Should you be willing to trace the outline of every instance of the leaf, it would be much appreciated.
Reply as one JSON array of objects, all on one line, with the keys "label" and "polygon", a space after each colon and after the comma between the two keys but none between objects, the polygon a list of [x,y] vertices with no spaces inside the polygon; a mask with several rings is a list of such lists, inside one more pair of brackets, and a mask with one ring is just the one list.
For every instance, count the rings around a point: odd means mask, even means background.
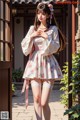
[{"label": "leaf", "polygon": [[79,117],[78,113],[75,113],[72,115],[74,118],[78,118]]},{"label": "leaf", "polygon": [[64,114],[65,115],[74,113],[73,112],[73,110],[69,109],[65,111]]},{"label": "leaf", "polygon": [[72,90],[68,92],[70,93],[68,94],[70,94],[74,91]]},{"label": "leaf", "polygon": [[69,86],[73,86],[74,84],[75,83],[70,83]]}]

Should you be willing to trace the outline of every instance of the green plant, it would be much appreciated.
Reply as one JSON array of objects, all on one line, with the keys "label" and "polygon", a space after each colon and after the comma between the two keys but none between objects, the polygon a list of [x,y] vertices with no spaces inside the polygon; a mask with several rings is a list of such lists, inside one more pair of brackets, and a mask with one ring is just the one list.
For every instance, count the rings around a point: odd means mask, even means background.
[{"label": "green plant", "polygon": [[74,63],[73,67],[72,68],[72,79],[71,77],[72,82],[71,82],[70,86],[72,86],[72,90],[68,93],[72,93],[74,99],[73,100],[73,106],[69,109],[65,111],[64,115],[69,114],[70,114],[70,116],[69,120],[76,120],[74,119],[79,120],[80,120],[80,52],[78,52],[75,56],[73,63]]},{"label": "green plant", "polygon": [[12,82],[12,91],[15,92],[15,86]]},{"label": "green plant", "polygon": [[80,120],[80,104],[76,104],[76,105],[71,107],[70,109],[66,110],[67,111],[63,114],[65,115],[70,114],[71,116],[69,120],[76,120],[74,119]]},{"label": "green plant", "polygon": [[[71,92],[72,91],[68,92],[68,63],[67,61],[63,67],[63,71],[62,69],[63,73],[63,78],[62,78],[60,83],[63,84],[63,85],[60,90],[64,92],[65,93],[61,95],[61,103],[62,103],[66,106],[68,107],[68,94],[71,93]],[[72,69],[75,68],[76,64],[76,55],[72,55]],[[72,72],[72,76],[74,76],[75,72],[73,70]],[[74,91],[72,95],[73,95],[73,102],[75,97],[74,95]],[[73,84],[72,82],[70,85]]]},{"label": "green plant", "polygon": [[[72,83],[70,84],[72,87],[72,91],[71,89],[70,93],[73,93],[74,97],[75,97],[80,94],[80,53],[77,53],[75,59],[75,65],[72,69],[73,74],[72,79]],[[76,100],[76,99],[75,98],[75,100]]]},{"label": "green plant", "polygon": [[65,94],[63,94],[59,97],[61,97],[61,103],[65,104],[65,106],[68,106],[68,63],[67,61],[63,67],[63,70],[62,70],[64,74],[63,73],[63,78],[61,80],[60,84],[64,84],[63,85],[60,90],[65,92],[63,93]]},{"label": "green plant", "polygon": [[21,68],[17,69],[13,69],[12,72],[12,79],[14,83],[16,81],[19,82],[22,80],[23,70],[22,72]]}]

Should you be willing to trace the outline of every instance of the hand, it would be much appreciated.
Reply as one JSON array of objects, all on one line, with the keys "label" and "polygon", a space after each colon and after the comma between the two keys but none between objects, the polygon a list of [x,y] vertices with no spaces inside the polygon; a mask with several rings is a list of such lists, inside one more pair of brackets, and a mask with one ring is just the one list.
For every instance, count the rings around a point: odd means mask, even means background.
[{"label": "hand", "polygon": [[34,31],[31,35],[31,39],[35,38],[36,37],[40,36],[46,39],[48,38],[48,36],[45,32],[41,30],[36,30],[38,31]]},{"label": "hand", "polygon": [[35,38],[36,37],[40,36],[40,32],[38,31],[34,31],[31,35],[31,39]]},{"label": "hand", "polygon": [[46,39],[48,38],[48,36],[44,31],[40,30],[38,30],[39,36],[40,36]]}]

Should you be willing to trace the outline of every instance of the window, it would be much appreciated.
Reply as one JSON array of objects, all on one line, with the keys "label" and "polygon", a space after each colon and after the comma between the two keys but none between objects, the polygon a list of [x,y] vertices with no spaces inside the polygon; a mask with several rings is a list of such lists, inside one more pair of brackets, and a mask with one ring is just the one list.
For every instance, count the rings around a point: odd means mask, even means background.
[{"label": "window", "polygon": [[9,7],[10,3],[9,5],[10,1],[9,0],[5,0],[4,2],[4,0],[0,0],[0,61],[10,61],[10,5]]}]

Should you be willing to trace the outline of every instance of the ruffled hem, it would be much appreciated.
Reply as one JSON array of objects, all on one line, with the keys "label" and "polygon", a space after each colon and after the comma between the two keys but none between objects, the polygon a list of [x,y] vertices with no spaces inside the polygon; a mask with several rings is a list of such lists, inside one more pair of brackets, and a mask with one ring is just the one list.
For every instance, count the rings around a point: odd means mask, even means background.
[{"label": "ruffled hem", "polygon": [[30,80],[43,80],[41,81],[48,80],[59,80],[63,78],[63,75],[62,77],[54,78],[47,78],[49,79],[45,78],[37,78],[35,77],[29,78],[25,76],[24,78],[23,76],[23,79]]}]

